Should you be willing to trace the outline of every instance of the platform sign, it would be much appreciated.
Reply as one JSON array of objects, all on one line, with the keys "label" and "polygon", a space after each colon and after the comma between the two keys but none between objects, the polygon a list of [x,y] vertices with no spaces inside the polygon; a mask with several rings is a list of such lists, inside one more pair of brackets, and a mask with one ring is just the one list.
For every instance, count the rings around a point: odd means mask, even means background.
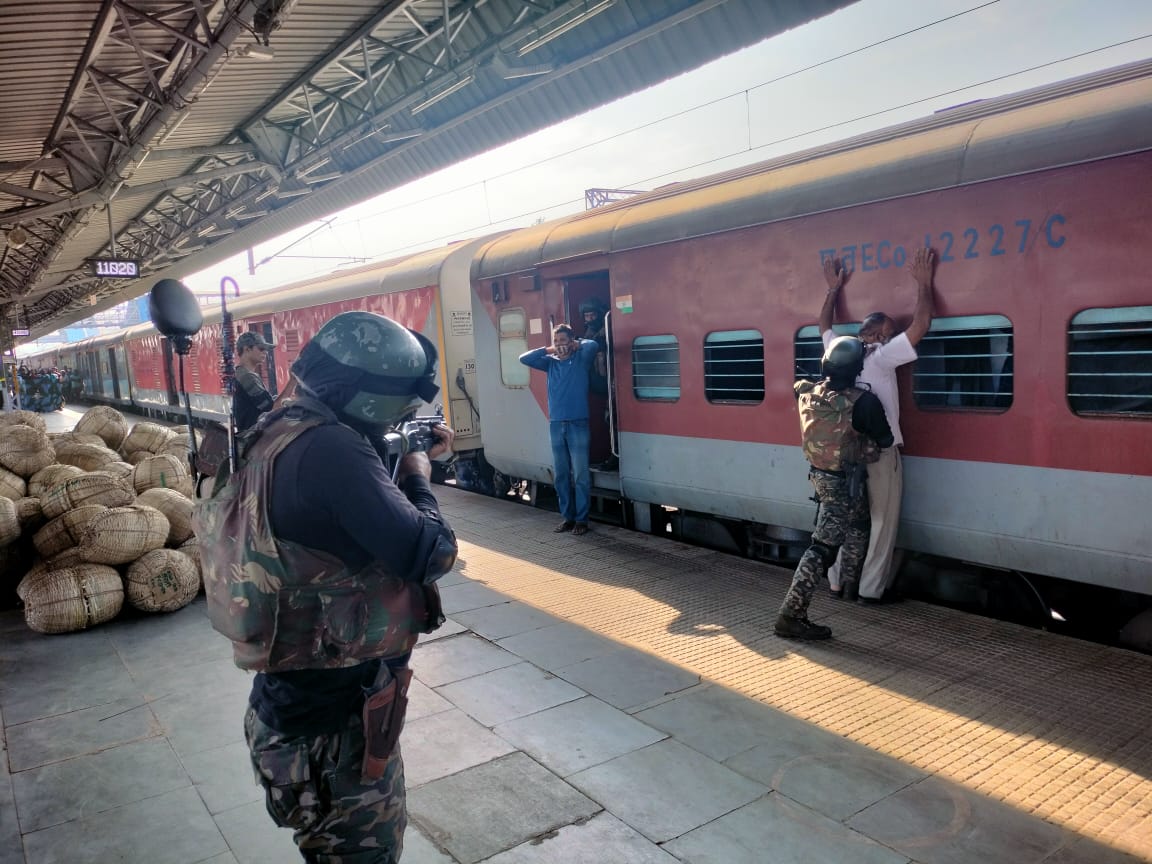
[{"label": "platform sign", "polygon": [[138,278],[140,274],[140,268],[139,261],[128,259],[114,259],[98,258],[88,260],[92,276],[103,278]]},{"label": "platform sign", "polygon": [[30,333],[29,329],[14,329],[11,331],[13,337],[28,337]]}]

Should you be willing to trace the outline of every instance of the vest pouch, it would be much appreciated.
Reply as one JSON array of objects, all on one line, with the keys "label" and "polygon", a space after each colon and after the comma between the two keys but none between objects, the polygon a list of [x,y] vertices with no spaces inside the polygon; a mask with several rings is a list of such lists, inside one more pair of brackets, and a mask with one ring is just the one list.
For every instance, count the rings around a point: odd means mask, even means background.
[{"label": "vest pouch", "polygon": [[268,669],[274,671],[309,668],[330,668],[353,664],[361,660],[368,620],[368,612],[364,587],[358,585],[344,586],[318,585],[314,586],[293,586],[281,589],[276,596],[276,615],[272,643],[268,659]]}]

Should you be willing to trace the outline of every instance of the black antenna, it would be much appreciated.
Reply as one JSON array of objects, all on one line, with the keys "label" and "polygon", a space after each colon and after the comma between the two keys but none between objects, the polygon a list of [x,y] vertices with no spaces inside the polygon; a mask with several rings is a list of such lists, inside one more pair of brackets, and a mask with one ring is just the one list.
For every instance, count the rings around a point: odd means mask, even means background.
[{"label": "black antenna", "polygon": [[181,282],[174,279],[162,279],[154,285],[149,296],[149,314],[160,333],[168,338],[178,356],[180,393],[183,399],[189,436],[189,460],[190,472],[195,476],[198,455],[190,399],[184,385],[184,358],[191,350],[193,338],[203,326],[203,315],[193,293]]}]

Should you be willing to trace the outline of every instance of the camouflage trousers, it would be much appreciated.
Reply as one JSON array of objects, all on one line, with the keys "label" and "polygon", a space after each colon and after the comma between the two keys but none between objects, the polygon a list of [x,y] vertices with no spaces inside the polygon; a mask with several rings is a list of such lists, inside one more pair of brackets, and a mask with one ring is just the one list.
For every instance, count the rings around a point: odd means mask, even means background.
[{"label": "camouflage trousers", "polygon": [[848,479],[813,470],[809,474],[820,503],[818,519],[811,543],[799,562],[790,588],[780,610],[780,614],[795,618],[806,617],[811,598],[831,563],[836,560],[838,549],[841,563],[842,583],[858,580],[867,550],[870,524],[868,497],[865,491],[853,498],[848,493]]},{"label": "camouflage trousers", "polygon": [[361,718],[354,714],[341,732],[309,737],[286,737],[264,724],[250,706],[245,716],[245,731],[256,778],[266,793],[266,808],[277,825],[294,829],[294,839],[308,864],[396,864],[400,859],[407,820],[403,763],[398,743],[390,756],[382,780],[366,785],[361,782],[361,765],[365,746]]}]

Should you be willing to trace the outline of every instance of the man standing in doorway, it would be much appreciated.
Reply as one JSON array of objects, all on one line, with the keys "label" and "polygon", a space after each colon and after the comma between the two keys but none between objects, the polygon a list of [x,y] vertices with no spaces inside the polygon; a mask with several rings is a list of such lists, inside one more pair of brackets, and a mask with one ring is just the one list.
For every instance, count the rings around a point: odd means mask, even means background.
[{"label": "man standing in doorway", "polygon": [[[899,334],[895,320],[883,312],[873,312],[864,318],[858,336],[865,346],[863,368],[856,383],[874,393],[881,402],[896,444],[884,449],[879,460],[868,465],[868,493],[871,524],[867,554],[858,584],[851,580],[841,585],[839,561],[827,571],[832,594],[850,599],[857,594],[861,604],[882,603],[900,564],[894,558],[903,487],[900,449],[903,443],[899,420],[899,398],[896,377],[896,368],[917,359],[915,347],[929,329],[933,314],[933,279],[935,256],[930,248],[916,250],[907,267],[917,284],[917,300],[911,325]],[[824,261],[823,267],[828,289],[818,320],[825,349],[837,335],[832,330],[834,312],[841,291],[851,273],[838,261],[830,258]]]},{"label": "man standing in doorway", "polygon": [[553,345],[526,352],[520,356],[520,362],[532,368],[546,372],[550,437],[553,458],[555,486],[563,521],[554,529],[557,534],[569,531],[578,536],[587,533],[590,503],[589,436],[589,374],[599,349],[595,341],[576,338],[571,327],[561,323],[553,329]]},{"label": "man standing in doorway", "polygon": [[233,392],[233,412],[237,433],[243,433],[255,425],[260,415],[272,409],[275,397],[266,387],[258,371],[260,365],[266,361],[268,353],[276,346],[254,332],[245,332],[238,337],[236,343],[236,365]]}]

